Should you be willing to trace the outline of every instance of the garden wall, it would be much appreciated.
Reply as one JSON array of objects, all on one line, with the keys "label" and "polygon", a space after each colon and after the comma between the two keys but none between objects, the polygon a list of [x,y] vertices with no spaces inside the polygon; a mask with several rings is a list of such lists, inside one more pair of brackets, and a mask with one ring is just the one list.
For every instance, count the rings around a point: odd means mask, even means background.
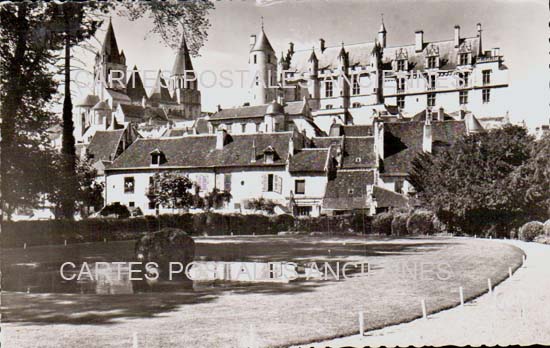
[{"label": "garden wall", "polygon": [[333,233],[351,232],[370,233],[370,217],[357,214],[341,216],[310,218],[295,218],[289,215],[270,216],[262,215],[234,215],[211,213],[164,215],[158,217],[152,216],[123,219],[106,218],[102,219],[89,219],[78,221],[55,220],[7,222],[3,223],[0,243],[0,247],[22,247],[26,242],[27,246],[53,244],[63,244],[66,239],[68,243],[89,242],[136,239],[143,232],[153,232],[165,227],[180,228],[192,235],[208,235],[212,236],[225,235],[261,235],[276,234],[282,231],[324,232]]}]

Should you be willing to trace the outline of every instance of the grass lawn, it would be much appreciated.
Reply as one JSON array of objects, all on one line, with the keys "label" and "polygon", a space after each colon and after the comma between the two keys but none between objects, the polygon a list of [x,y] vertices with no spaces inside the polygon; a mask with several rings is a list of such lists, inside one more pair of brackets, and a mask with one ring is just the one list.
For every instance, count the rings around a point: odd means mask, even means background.
[{"label": "grass lawn", "polygon": [[[215,260],[292,261],[302,264],[307,262],[366,261],[371,264],[370,276],[336,281],[299,281],[288,284],[259,284],[248,286],[205,286],[173,292],[143,293],[119,295],[100,295],[88,293],[77,285],[58,286],[53,271],[64,261],[131,261],[133,242],[90,243],[65,246],[40,246],[23,249],[4,249],[1,256],[2,270],[8,281],[3,280],[3,288],[10,290],[2,292],[2,315],[3,347],[131,347],[133,334],[137,334],[139,347],[213,347],[284,346],[358,333],[357,317],[360,310],[365,313],[365,329],[371,329],[411,320],[421,315],[420,299],[425,299],[429,313],[457,305],[459,301],[458,288],[462,285],[466,299],[475,297],[486,291],[488,277],[495,285],[507,277],[509,267],[516,268],[521,264],[522,252],[515,247],[482,239],[437,238],[377,239],[358,237],[263,236],[259,237],[197,237],[197,257]],[[29,284],[52,290],[45,293],[35,293],[40,287],[31,288],[29,294],[19,291]],[[67,288],[72,293],[59,293]]]}]

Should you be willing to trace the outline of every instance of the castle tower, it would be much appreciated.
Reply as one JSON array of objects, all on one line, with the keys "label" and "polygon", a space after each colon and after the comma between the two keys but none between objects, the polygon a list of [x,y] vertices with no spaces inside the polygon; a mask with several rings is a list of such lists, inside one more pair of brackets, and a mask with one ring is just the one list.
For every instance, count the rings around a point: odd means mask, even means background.
[{"label": "castle tower", "polygon": [[[102,99],[106,97],[102,95],[103,93],[103,89],[101,84],[108,88],[121,91],[125,91],[127,78],[127,72],[126,59],[124,53],[119,51],[111,20],[110,19],[105,38],[100,52],[97,53],[95,58],[94,73],[95,86],[94,89],[94,94],[98,96]],[[111,79],[109,79],[109,75],[111,75]]]},{"label": "castle tower", "polygon": [[179,111],[180,115],[186,118],[193,119],[200,117],[201,107],[201,95],[198,89],[198,83],[194,71],[189,51],[186,42],[184,33],[182,30],[182,39],[176,55],[170,78],[170,90],[172,97],[177,103],[179,105],[174,109]]},{"label": "castle tower", "polygon": [[250,105],[259,105],[268,103],[272,101],[276,98],[276,84],[277,62],[275,53],[266,35],[262,24],[261,32],[257,35],[251,35],[250,40],[249,67],[250,77],[252,78],[250,91],[251,95]]},{"label": "castle tower", "polygon": [[312,52],[308,60],[308,72],[309,76],[308,87],[309,93],[312,99],[318,102],[320,98],[320,83],[318,75],[318,59],[315,53],[315,49],[312,49]]}]

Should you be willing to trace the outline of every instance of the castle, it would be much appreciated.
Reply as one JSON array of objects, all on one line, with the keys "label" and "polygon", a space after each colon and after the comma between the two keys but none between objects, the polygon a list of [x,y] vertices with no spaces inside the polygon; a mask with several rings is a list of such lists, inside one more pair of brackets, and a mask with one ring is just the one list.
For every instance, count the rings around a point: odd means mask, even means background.
[{"label": "castle", "polygon": [[[220,108],[212,115],[201,115],[200,93],[192,72],[192,63],[184,37],[176,56],[168,85],[159,73],[153,90],[147,95],[137,69],[118,79],[119,85],[96,85],[93,92],[77,105],[75,131],[84,153],[95,161],[105,183],[105,204],[120,203],[147,214],[170,212],[159,205],[152,189],[154,173],[174,171],[187,175],[195,184],[199,195],[206,195],[214,189],[230,192],[232,197],[225,207],[228,211],[248,212],[253,199],[263,198],[271,200],[283,211],[299,215],[337,214],[357,209],[373,214],[381,211],[410,206],[410,195],[415,191],[407,181],[412,159],[419,153],[440,151],[464,136],[507,122],[504,98],[507,85],[507,69],[498,50],[482,51],[481,24],[475,37],[462,38],[456,25],[452,41],[425,42],[422,30],[416,32],[414,44],[395,47],[387,46],[387,33],[383,22],[374,42],[328,47],[321,38],[318,47],[298,51],[291,42],[287,51],[278,58],[262,26],[258,35],[251,36],[248,65],[253,78],[249,104],[231,108]],[[126,60],[123,52],[119,51],[111,23],[102,48],[96,57],[95,73],[98,80],[106,80],[112,70],[126,71]]]}]

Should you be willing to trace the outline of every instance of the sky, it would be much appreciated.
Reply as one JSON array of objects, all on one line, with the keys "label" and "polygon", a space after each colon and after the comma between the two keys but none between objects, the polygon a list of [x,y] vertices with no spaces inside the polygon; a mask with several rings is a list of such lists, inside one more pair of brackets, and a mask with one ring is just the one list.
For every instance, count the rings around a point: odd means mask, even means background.
[{"label": "sky", "polygon": [[[214,111],[219,103],[224,108],[241,105],[249,99],[247,84],[238,83],[229,89],[214,83],[213,76],[224,70],[235,71],[248,69],[249,36],[259,32],[262,16],[266,33],[277,54],[287,51],[289,42],[294,42],[296,49],[308,49],[314,46],[318,47],[319,38],[324,38],[328,46],[373,41],[380,26],[382,13],[387,31],[387,46],[413,43],[415,30],[424,30],[425,40],[432,41],[452,39],[455,24],[461,25],[461,36],[476,36],[476,23],[482,23],[484,51],[498,46],[509,69],[510,115],[513,122],[525,121],[530,129],[544,123],[548,124],[550,116],[549,97],[550,74],[548,48],[548,3],[544,0],[366,0],[215,0],[215,8],[209,15],[211,25],[206,42],[193,62],[194,68],[204,79],[201,90],[203,111]],[[176,53],[161,42],[160,37],[147,33],[151,25],[147,18],[132,22],[122,17],[113,15],[112,20],[119,48],[124,50],[129,70],[135,65],[140,69],[170,71]],[[93,55],[82,50],[75,54],[86,63],[90,70],[93,66]],[[97,34],[97,39],[102,42],[107,23]],[[87,93],[82,90],[73,97],[78,99]]]}]

